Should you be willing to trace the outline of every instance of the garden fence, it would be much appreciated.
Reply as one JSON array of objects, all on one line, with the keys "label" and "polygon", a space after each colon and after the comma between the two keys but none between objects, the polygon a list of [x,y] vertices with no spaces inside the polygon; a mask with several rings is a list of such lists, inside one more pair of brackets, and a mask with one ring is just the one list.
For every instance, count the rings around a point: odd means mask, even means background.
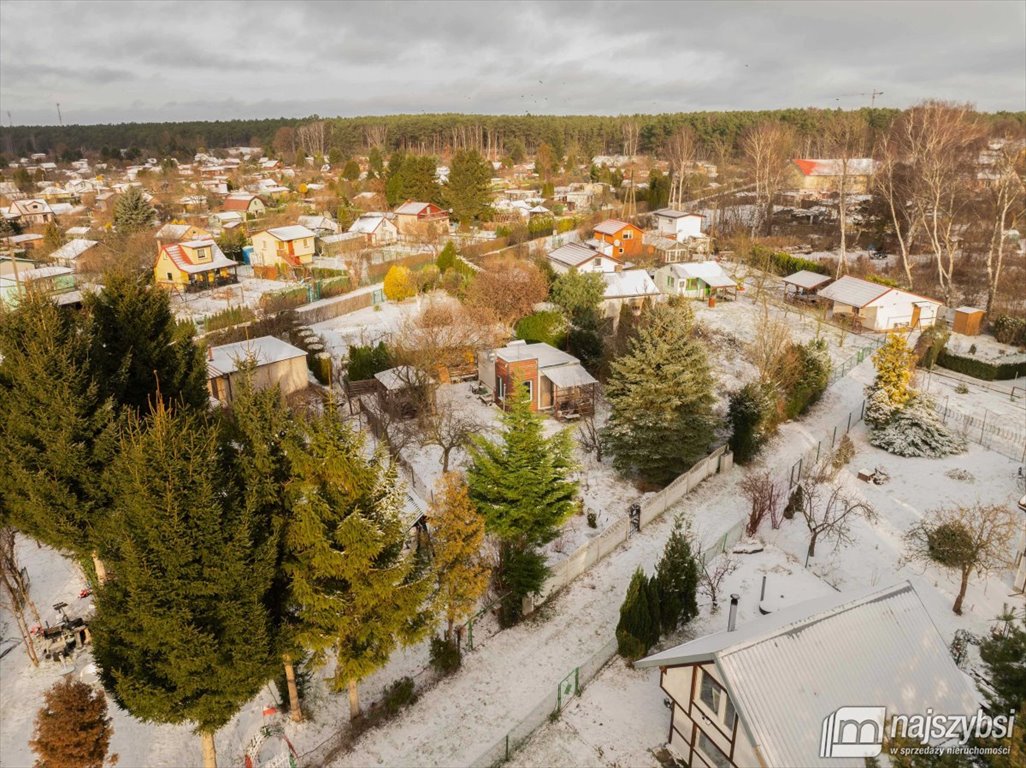
[{"label": "garden fence", "polygon": [[1000,417],[987,411],[981,416],[975,416],[950,409],[947,405],[934,402],[934,408],[944,423],[965,439],[1008,457],[1026,463],[1026,432],[1007,426],[1003,426]]}]

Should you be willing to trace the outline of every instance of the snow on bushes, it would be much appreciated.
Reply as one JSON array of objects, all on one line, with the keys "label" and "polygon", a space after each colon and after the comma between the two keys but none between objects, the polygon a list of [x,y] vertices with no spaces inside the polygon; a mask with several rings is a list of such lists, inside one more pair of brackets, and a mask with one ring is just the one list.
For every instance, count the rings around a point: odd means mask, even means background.
[{"label": "snow on bushes", "polygon": [[935,409],[932,400],[923,394],[915,393],[903,408],[897,409],[886,422],[871,431],[869,443],[896,455],[906,457],[932,457],[937,458],[963,452],[966,448],[965,440],[955,435],[946,427]]}]

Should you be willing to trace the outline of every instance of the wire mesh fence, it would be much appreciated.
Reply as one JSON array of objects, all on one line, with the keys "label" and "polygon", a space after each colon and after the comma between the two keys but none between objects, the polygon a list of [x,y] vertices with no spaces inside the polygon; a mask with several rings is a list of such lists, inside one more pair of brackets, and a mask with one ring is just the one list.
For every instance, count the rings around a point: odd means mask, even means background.
[{"label": "wire mesh fence", "polygon": [[977,444],[1015,460],[1026,462],[1026,433],[1001,422],[998,416],[987,411],[980,417],[953,410],[946,405],[935,402],[933,407],[943,422],[964,439]]},{"label": "wire mesh fence", "polygon": [[866,401],[863,400],[860,405],[853,409],[832,428],[828,437],[819,441],[795,462],[790,469],[788,490],[793,489],[802,478],[802,473],[819,462],[823,458],[829,455],[841,439],[845,435],[855,426],[863,420],[865,415]]}]

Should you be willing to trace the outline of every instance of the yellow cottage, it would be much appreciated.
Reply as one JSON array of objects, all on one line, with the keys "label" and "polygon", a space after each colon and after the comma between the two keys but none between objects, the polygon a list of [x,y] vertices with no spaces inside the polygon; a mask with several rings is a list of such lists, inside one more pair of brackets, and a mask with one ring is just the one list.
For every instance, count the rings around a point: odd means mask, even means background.
[{"label": "yellow cottage", "polygon": [[202,239],[175,243],[169,243],[161,246],[154,266],[154,275],[156,284],[185,291],[199,290],[238,282],[236,271],[238,263],[226,257],[213,239]]}]

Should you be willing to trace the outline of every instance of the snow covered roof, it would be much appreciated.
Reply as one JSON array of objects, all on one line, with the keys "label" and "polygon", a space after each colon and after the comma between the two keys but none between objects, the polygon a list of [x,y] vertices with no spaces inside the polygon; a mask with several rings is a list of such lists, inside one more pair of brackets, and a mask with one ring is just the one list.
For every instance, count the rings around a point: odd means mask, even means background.
[{"label": "snow covered roof", "polygon": [[21,281],[25,282],[73,274],[70,268],[59,266],[46,266],[28,270],[20,273],[19,278]]},{"label": "snow covered roof", "polygon": [[663,208],[653,212],[653,215],[659,217],[672,219],[676,219],[689,217],[704,218],[703,214],[675,210],[670,208]]},{"label": "snow covered roof", "polygon": [[578,363],[562,365],[547,368],[540,372],[558,388],[566,388],[598,383],[590,374]]},{"label": "snow covered roof", "polygon": [[548,258],[561,264],[571,267],[577,267],[598,256],[604,255],[587,246],[574,242],[564,245],[548,253]]},{"label": "snow covered roof", "polygon": [[298,224],[313,230],[320,229],[330,230],[337,233],[340,229],[339,224],[329,217],[324,215],[302,215],[298,217]]},{"label": "snow covered roof", "polygon": [[829,276],[805,270],[802,270],[784,278],[783,282],[789,284],[805,289],[812,290],[832,280]]},{"label": "snow covered roof", "polygon": [[279,240],[286,241],[315,237],[315,233],[306,227],[298,224],[289,226],[277,227],[265,230],[269,234]]},{"label": "snow covered roof", "polygon": [[595,226],[593,232],[609,235],[616,235],[626,227],[634,226],[626,222],[615,219],[608,219]]},{"label": "snow covered roof", "polygon": [[83,239],[72,239],[56,250],[51,254],[51,258],[58,261],[66,261],[76,259],[88,250],[98,244],[98,241]]},{"label": "snow covered roof", "polygon": [[176,223],[167,223],[162,226],[158,230],[154,235],[155,239],[178,240],[182,240],[192,227],[188,224]]},{"label": "snow covered roof", "polygon": [[713,288],[721,288],[736,287],[736,281],[728,276],[719,264],[713,261],[703,261],[705,262],[677,263],[669,265],[677,277],[685,279],[696,278]]},{"label": "snow covered roof", "polygon": [[529,360],[537,360],[539,369],[560,365],[577,363],[578,359],[571,355],[555,348],[544,342],[537,342],[529,344],[517,343],[510,344],[505,347],[494,350],[494,354],[505,361],[510,362]]},{"label": "snow covered roof", "polygon": [[385,213],[366,213],[358,217],[353,223],[348,231],[351,233],[373,234],[386,218]]},{"label": "snow covered roof", "polygon": [[838,766],[863,764],[862,758],[848,763],[836,758],[819,758],[821,721],[840,707],[858,705],[887,707],[888,715],[925,713],[928,707],[946,714],[972,714],[979,707],[979,696],[968,678],[957,667],[915,588],[907,581],[891,586],[838,594],[802,603],[753,620],[732,630],[703,637],[636,662],[638,667],[669,667],[714,662],[742,723],[768,765]]},{"label": "snow covered roof", "polygon": [[384,386],[386,390],[393,392],[400,391],[412,385],[427,383],[431,379],[428,375],[420,370],[411,366],[398,366],[374,374],[374,378]]},{"label": "snow covered roof", "polygon": [[232,373],[239,370],[240,365],[251,359],[259,366],[307,356],[305,351],[273,336],[265,336],[254,339],[209,348],[208,360],[208,376],[215,377]]},{"label": "snow covered roof", "polygon": [[645,269],[635,269],[601,274],[606,284],[604,299],[650,296],[659,296],[660,292],[655,283]]},{"label": "snow covered roof", "polygon": [[854,307],[864,307],[893,289],[882,285],[846,275],[817,292],[820,297]]},{"label": "snow covered roof", "polygon": [[405,215],[418,215],[429,210],[432,204],[430,203],[411,201],[407,201],[394,210],[396,214]]}]

